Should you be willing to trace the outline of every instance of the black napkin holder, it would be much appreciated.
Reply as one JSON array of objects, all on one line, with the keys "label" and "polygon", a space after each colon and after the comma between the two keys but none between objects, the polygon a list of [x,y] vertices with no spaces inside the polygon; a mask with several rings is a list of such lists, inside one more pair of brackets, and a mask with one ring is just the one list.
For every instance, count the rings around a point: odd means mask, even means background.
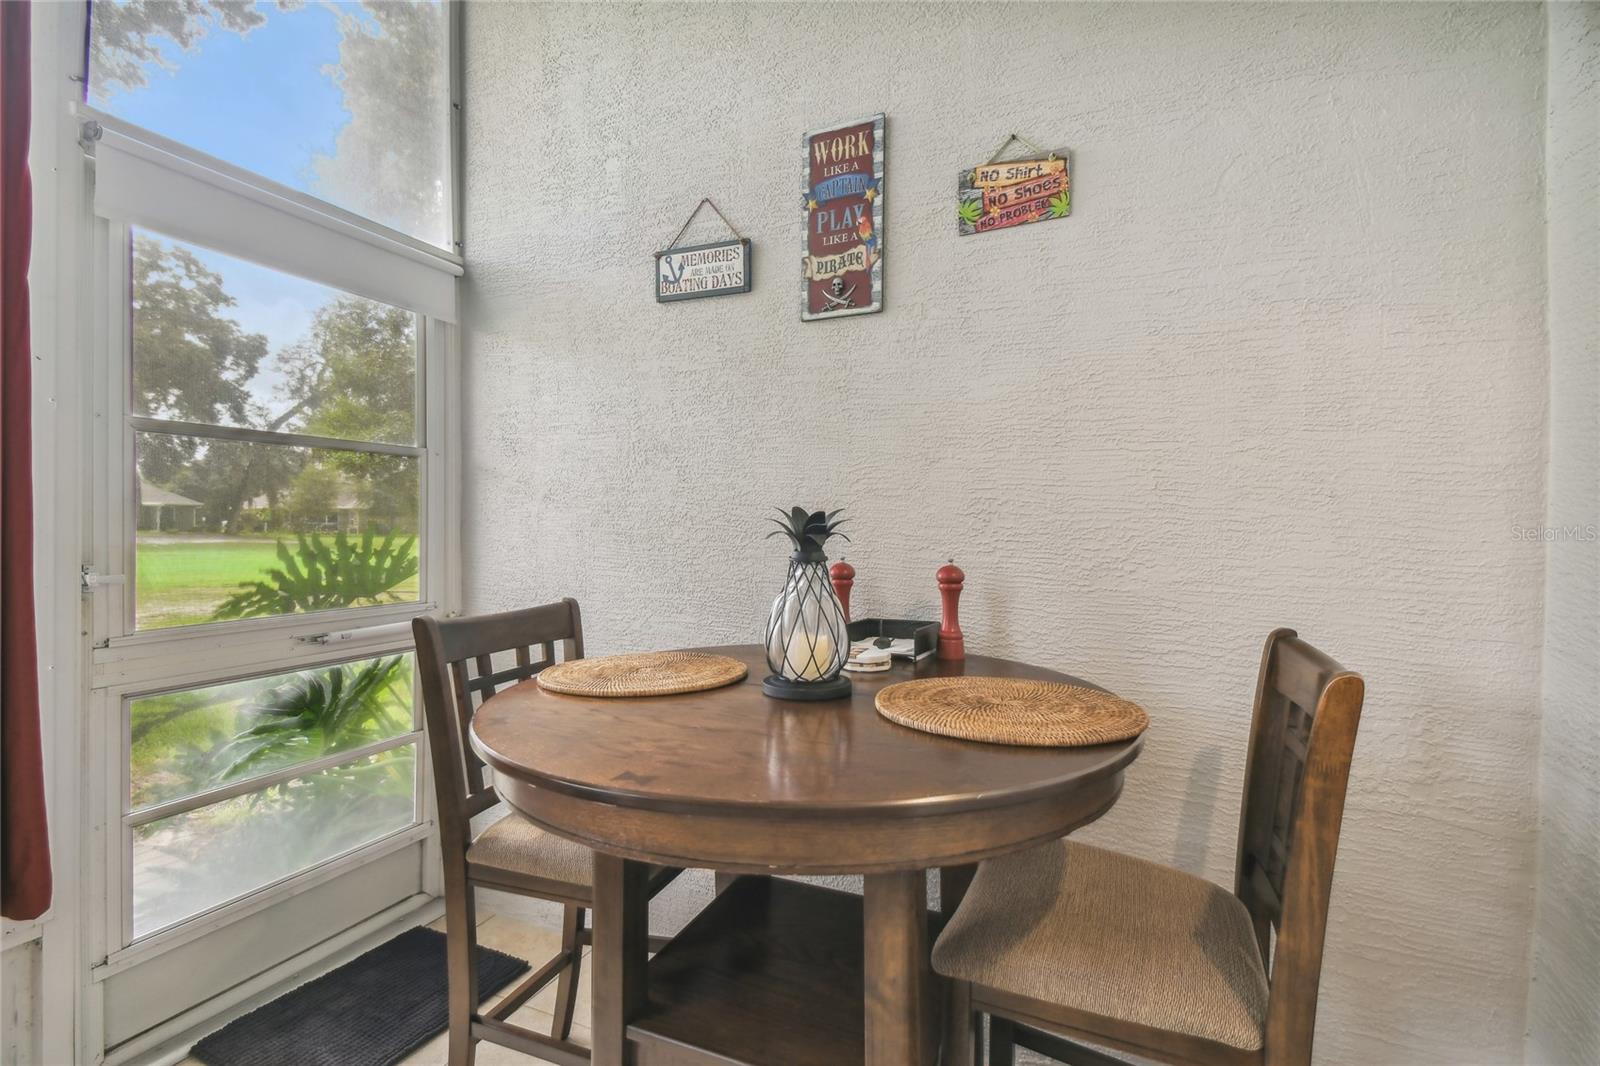
[{"label": "black napkin holder", "polygon": [[932,655],[937,650],[939,624],[935,622],[895,619],[863,618],[847,623],[847,634],[852,644],[860,641],[878,638],[909,639],[913,641],[913,661],[919,661]]}]

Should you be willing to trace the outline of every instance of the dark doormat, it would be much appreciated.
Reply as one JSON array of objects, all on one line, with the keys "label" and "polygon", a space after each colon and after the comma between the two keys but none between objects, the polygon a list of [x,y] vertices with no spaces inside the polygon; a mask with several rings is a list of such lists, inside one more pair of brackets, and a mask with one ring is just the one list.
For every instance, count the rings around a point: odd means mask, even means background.
[{"label": "dark doormat", "polygon": [[[447,1027],[446,936],[441,932],[417,926],[325,975],[292,990],[201,1040],[192,1049],[193,1057],[210,1066],[391,1066]],[[479,946],[476,952],[480,997],[488,998],[529,967],[525,961]]]}]

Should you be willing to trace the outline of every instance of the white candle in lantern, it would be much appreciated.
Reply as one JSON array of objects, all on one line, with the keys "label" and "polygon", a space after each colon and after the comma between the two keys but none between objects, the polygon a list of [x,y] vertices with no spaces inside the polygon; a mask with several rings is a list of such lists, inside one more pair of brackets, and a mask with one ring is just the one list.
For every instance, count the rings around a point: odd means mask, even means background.
[{"label": "white candle in lantern", "polygon": [[834,646],[830,635],[826,632],[817,634],[813,642],[809,642],[803,626],[792,635],[786,651],[786,667],[797,671],[791,679],[802,681],[820,680],[825,677],[834,655]]}]

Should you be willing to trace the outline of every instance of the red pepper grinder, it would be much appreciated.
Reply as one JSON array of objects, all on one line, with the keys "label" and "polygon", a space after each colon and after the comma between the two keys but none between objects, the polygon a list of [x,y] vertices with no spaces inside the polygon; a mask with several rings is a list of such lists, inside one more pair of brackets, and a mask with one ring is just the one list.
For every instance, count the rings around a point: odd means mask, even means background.
[{"label": "red pepper grinder", "polygon": [[830,569],[830,579],[836,595],[840,602],[846,622],[850,622],[850,595],[856,570],[849,564],[842,559],[832,565]]},{"label": "red pepper grinder", "polygon": [[943,619],[939,633],[937,657],[942,660],[964,660],[964,638],[959,625],[958,612],[958,603],[964,584],[964,573],[951,559],[948,564],[940,568],[936,574],[943,605]]}]

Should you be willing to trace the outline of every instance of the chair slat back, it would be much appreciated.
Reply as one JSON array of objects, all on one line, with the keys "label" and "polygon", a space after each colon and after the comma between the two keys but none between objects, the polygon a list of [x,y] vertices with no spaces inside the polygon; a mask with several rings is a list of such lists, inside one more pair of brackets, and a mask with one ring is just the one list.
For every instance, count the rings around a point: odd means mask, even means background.
[{"label": "chair slat back", "polygon": [[1289,630],[1280,628],[1269,636],[1263,654],[1247,760],[1234,890],[1250,911],[1270,982],[1266,1062],[1275,1066],[1309,1063],[1329,899],[1353,749],[1364,697],[1364,681]]},{"label": "chair slat back", "polygon": [[[581,616],[576,600],[568,598],[559,602],[522,610],[458,619],[415,618],[413,625],[445,864],[464,862],[472,816],[494,805],[496,797],[486,769],[469,742],[468,727],[479,705],[503,687],[528,679],[555,662],[555,643],[563,644],[563,659],[583,658]],[[514,665],[495,667],[495,655],[514,654]]]}]

